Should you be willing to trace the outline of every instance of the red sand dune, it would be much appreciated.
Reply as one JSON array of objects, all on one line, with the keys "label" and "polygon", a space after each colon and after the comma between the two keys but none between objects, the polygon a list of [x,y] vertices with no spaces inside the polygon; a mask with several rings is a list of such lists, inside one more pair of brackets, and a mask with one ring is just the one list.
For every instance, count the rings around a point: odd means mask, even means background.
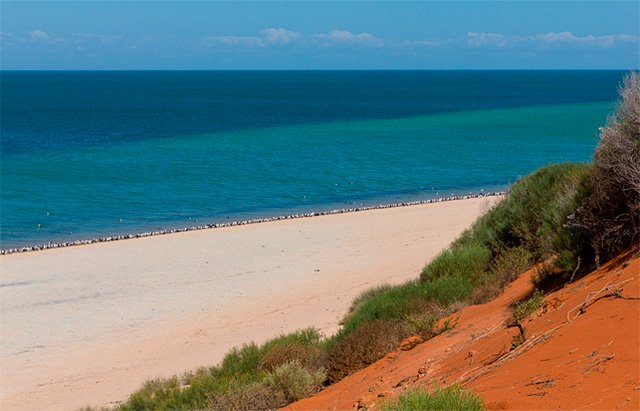
[{"label": "red sand dune", "polygon": [[381,398],[398,395],[409,387],[422,386],[429,388],[436,382],[441,386],[457,383],[483,397],[488,409],[640,409],[640,253],[636,251],[626,254],[579,280],[545,296],[546,306],[523,321],[526,341],[512,350],[513,337],[519,335],[519,328],[506,326],[512,317],[514,303],[527,298],[533,290],[530,280],[531,271],[524,273],[497,298],[486,304],[468,307],[449,317],[455,326],[450,330],[407,351],[397,351],[315,395],[286,407],[291,410],[305,410],[374,408]]}]

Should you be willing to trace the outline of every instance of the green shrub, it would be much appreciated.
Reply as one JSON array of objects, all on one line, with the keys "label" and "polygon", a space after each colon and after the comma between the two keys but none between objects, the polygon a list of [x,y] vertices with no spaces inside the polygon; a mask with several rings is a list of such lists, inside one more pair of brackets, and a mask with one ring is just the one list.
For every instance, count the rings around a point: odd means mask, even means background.
[{"label": "green shrub", "polygon": [[310,370],[319,368],[319,363],[324,352],[319,346],[313,345],[308,346],[296,341],[276,345],[266,352],[262,359],[260,367],[261,370],[269,372],[288,362],[295,361],[299,363],[305,368]]},{"label": "green shrub", "polygon": [[252,375],[257,373],[261,362],[263,353],[255,343],[252,342],[248,344],[243,344],[240,348],[236,347],[232,348],[224,357],[221,365],[221,369],[224,370],[225,374],[247,374]]},{"label": "green shrub", "polygon": [[475,279],[485,270],[489,263],[491,255],[491,251],[483,245],[471,243],[457,246],[444,251],[434,259],[431,263],[426,266],[421,275],[421,279],[425,281],[434,280],[445,277],[460,275]]},{"label": "green shrub", "polygon": [[485,271],[478,281],[473,291],[471,300],[475,304],[484,303],[494,298],[510,283],[520,274],[529,269],[533,263],[533,258],[532,254],[522,247],[516,247],[511,249],[501,250],[496,253],[487,271]]},{"label": "green shrub", "polygon": [[[372,292],[368,292],[360,296],[351,311],[343,321],[343,327],[331,343],[336,342],[351,333],[361,325],[365,323],[377,320],[400,320],[408,315],[414,314],[422,311],[422,308],[427,304],[424,300],[421,283],[414,281],[397,286],[388,286],[380,288]],[[327,348],[331,347],[330,343]]]},{"label": "green shrub", "polygon": [[287,334],[281,335],[264,343],[260,348],[263,353],[268,351],[274,347],[279,345],[283,345],[291,343],[298,343],[306,347],[315,346],[319,344],[323,338],[321,333],[313,327],[310,327],[305,329],[300,330]]},{"label": "green shrub", "polygon": [[239,348],[234,348],[226,355],[221,364],[221,368],[227,374],[241,374],[256,375],[260,373],[265,363],[265,357],[269,357],[274,360],[278,353],[270,354],[273,350],[281,351],[285,351],[289,348],[295,350],[295,347],[308,353],[315,353],[319,349],[322,336],[315,328],[308,328],[288,334],[279,336],[266,342],[260,348],[254,343],[246,344]]},{"label": "green shrub", "polygon": [[181,387],[176,376],[168,379],[163,380],[159,379],[152,380],[145,382],[141,389],[131,395],[127,404],[121,407],[121,409],[129,410],[154,410],[181,409],[185,408],[180,404],[179,395],[181,391]]},{"label": "green shrub", "polygon": [[[376,320],[391,320],[402,321],[409,318],[422,317],[439,314],[446,306],[469,298],[473,290],[473,285],[469,279],[461,275],[443,276],[431,281],[416,281],[397,286],[380,288],[373,292],[369,292],[360,296],[350,313],[343,322],[343,327],[332,343],[341,339],[352,332],[361,325]],[[424,330],[413,330],[419,333]]]},{"label": "green shrub", "polygon": [[517,276],[530,268],[533,263],[533,255],[526,249],[522,247],[514,247],[514,248],[498,251],[492,261],[489,269],[490,275],[493,280],[505,285],[513,281]]},{"label": "green shrub", "polygon": [[463,275],[454,275],[450,276],[441,277],[433,281],[427,282],[420,285],[421,296],[428,301],[436,301],[442,306],[448,306],[454,303],[465,300],[472,295],[473,285],[470,279]]},{"label": "green shrub", "polygon": [[[271,362],[267,368],[273,370],[277,369],[275,362],[280,354],[293,346],[303,350],[300,354],[305,360],[310,372],[316,372],[322,351],[320,343],[322,338],[317,330],[310,328],[274,338],[259,346],[253,343],[234,348],[227,353],[219,366],[200,369],[193,373],[187,373],[181,381],[177,377],[161,380],[148,381],[142,388],[131,395],[128,401],[118,408],[123,411],[136,410],[163,410],[170,409],[183,410],[222,406],[219,404],[230,404],[227,408],[235,407],[242,398],[252,397],[255,404],[262,404],[283,406],[282,399],[267,397],[261,394],[260,385],[267,374],[264,368],[267,363]],[[253,395],[251,388],[257,390]]]},{"label": "green shrub", "polygon": [[438,306],[434,305],[432,308],[421,312],[409,314],[403,318],[403,321],[412,333],[423,337],[427,339],[437,335],[438,331],[436,327],[438,320],[443,316],[439,314],[444,311]]},{"label": "green shrub", "polygon": [[484,402],[480,397],[470,392],[462,390],[459,386],[454,386],[444,389],[436,388],[432,393],[420,388],[409,390],[395,398],[382,402],[381,407],[381,411],[418,411],[431,410],[454,411],[480,411],[484,409]]},{"label": "green shrub", "polygon": [[267,373],[263,382],[265,386],[273,392],[281,392],[287,404],[297,401],[319,390],[326,378],[326,374],[322,368],[314,371],[310,371],[303,366],[298,361],[294,361],[281,365],[272,372]]},{"label": "green shrub", "polygon": [[525,301],[517,302],[514,309],[514,318],[518,323],[546,304],[544,297],[544,293],[537,289],[530,298]]},{"label": "green shrub", "polygon": [[411,334],[407,326],[400,322],[388,320],[375,320],[365,322],[336,342],[327,354],[326,363],[327,374],[329,382],[333,383],[338,381],[350,374],[378,360],[397,348],[400,342]]},{"label": "green shrub", "polygon": [[512,187],[506,199],[476,221],[470,230],[466,232],[452,245],[454,247],[470,243],[480,244],[495,253],[514,248],[522,248],[530,252],[536,260],[542,260],[555,253],[555,238],[564,228],[567,216],[573,212],[574,198],[589,169],[588,164],[564,163],[544,167],[516,182]]}]

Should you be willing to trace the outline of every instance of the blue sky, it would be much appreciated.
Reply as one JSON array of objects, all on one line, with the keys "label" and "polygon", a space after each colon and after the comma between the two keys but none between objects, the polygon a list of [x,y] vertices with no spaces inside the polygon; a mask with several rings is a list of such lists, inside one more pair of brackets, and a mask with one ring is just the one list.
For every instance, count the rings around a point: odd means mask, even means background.
[{"label": "blue sky", "polygon": [[0,5],[1,33],[0,68],[5,69],[448,69],[493,68],[609,68],[640,69],[640,2],[634,1],[524,1],[413,2],[391,1],[328,2],[320,1],[295,2],[127,1],[2,1]]}]

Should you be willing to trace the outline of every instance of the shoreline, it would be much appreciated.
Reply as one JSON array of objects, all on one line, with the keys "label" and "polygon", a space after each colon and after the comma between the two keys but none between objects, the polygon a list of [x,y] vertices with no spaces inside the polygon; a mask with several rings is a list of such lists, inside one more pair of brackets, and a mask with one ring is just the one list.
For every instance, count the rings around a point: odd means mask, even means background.
[{"label": "shoreline", "polygon": [[360,212],[361,211],[375,210],[420,205],[475,198],[495,197],[504,195],[509,191],[484,191],[462,195],[456,195],[403,202],[387,203],[369,206],[352,207],[302,213],[287,214],[270,217],[246,219],[220,223],[214,223],[150,231],[139,233],[133,233],[67,241],[58,243],[50,242],[46,244],[0,249],[0,255],[40,251],[108,242],[141,238],[186,232],[263,223],[268,222],[315,217],[329,215]]},{"label": "shoreline", "polygon": [[0,376],[0,408],[9,410],[36,409],[77,409],[85,405],[108,406],[124,400],[146,380],[177,374],[218,363],[231,348],[253,340],[259,344],[275,336],[311,326],[328,336],[336,332],[353,299],[366,290],[385,284],[398,284],[415,278],[426,264],[501,197],[482,197],[456,201],[431,200],[429,204],[294,219],[187,232],[170,236],[152,236],[128,242],[115,241],[88,247],[71,247],[39,253],[18,253],[2,258],[3,283],[0,289],[3,339],[0,345],[0,362],[4,371]]}]

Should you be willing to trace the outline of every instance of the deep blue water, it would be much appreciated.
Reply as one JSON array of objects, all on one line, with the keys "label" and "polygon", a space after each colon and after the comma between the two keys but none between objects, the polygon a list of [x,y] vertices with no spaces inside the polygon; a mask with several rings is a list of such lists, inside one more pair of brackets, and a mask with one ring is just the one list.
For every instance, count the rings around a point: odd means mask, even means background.
[{"label": "deep blue water", "polygon": [[389,201],[505,186],[542,165],[562,161],[589,161],[597,141],[597,130],[612,109],[624,71],[360,71],[170,72],[9,72],[0,72],[1,134],[1,248],[187,225],[252,216],[263,216],[363,202]]}]

